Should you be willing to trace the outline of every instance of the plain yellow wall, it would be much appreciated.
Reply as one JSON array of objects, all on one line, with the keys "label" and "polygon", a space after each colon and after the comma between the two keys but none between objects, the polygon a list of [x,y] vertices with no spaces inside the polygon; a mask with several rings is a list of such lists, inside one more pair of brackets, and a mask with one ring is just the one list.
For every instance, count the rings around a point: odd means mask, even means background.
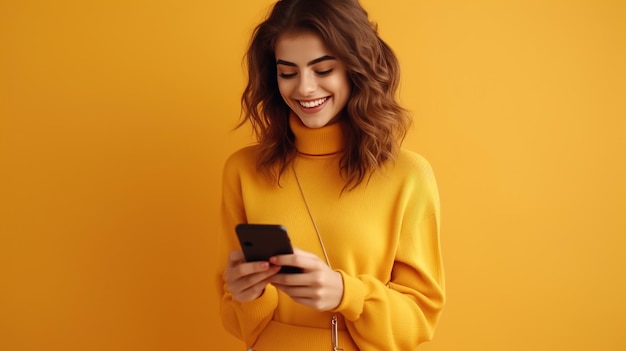
[{"label": "plain yellow wall", "polygon": [[[248,129],[230,131],[238,119],[243,77],[241,58],[252,28],[265,14],[270,1],[6,1],[0,1],[0,350],[242,350],[241,345],[221,330],[211,278],[222,163],[229,153],[250,141]],[[363,0],[382,35],[398,53],[403,68],[402,101],[414,113],[415,125],[404,145],[425,155],[436,169],[442,198],[442,232],[447,274],[448,302],[434,341],[423,346],[422,350],[623,350],[626,319],[625,197],[626,7],[624,1],[461,1]]]}]

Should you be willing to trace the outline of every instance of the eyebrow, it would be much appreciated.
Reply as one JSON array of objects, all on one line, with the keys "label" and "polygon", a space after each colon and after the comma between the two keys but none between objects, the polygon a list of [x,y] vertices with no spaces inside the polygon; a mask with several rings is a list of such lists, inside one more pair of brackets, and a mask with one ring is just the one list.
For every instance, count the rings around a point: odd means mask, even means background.
[{"label": "eyebrow", "polygon": [[[307,67],[324,61],[331,60],[336,60],[336,58],[332,56],[328,55],[323,56],[315,59],[307,63]],[[276,62],[277,65],[284,65],[288,66],[297,67],[295,63],[279,59]]]}]

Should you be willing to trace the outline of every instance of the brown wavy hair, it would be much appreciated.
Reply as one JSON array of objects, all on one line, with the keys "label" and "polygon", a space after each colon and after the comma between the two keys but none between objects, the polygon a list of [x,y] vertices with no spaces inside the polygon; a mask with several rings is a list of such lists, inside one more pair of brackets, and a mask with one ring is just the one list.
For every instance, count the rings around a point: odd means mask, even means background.
[{"label": "brown wavy hair", "polygon": [[275,43],[280,35],[287,32],[310,31],[319,35],[329,50],[345,65],[351,85],[351,94],[342,113],[348,127],[345,134],[347,145],[340,160],[340,170],[346,181],[345,189],[352,189],[359,185],[375,171],[380,170],[386,161],[395,159],[411,122],[408,112],[397,102],[396,97],[400,79],[399,63],[391,48],[379,37],[376,25],[369,20],[367,13],[356,0],[279,0],[273,6],[267,18],[255,28],[245,59],[248,70],[248,82],[241,99],[242,109],[242,120],[238,126],[250,122],[260,146],[259,168],[268,170],[277,182],[295,156],[294,136],[289,127],[290,110],[279,93],[275,53]]}]

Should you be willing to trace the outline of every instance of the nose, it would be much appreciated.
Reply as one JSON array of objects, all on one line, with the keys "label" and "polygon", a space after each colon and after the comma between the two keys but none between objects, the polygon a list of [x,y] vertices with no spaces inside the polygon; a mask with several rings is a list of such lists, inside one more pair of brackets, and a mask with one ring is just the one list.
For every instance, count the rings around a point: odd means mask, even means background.
[{"label": "nose", "polygon": [[317,81],[315,76],[312,72],[308,72],[302,75],[301,73],[298,88],[298,92],[303,96],[308,96],[312,94],[316,91],[317,87]]}]

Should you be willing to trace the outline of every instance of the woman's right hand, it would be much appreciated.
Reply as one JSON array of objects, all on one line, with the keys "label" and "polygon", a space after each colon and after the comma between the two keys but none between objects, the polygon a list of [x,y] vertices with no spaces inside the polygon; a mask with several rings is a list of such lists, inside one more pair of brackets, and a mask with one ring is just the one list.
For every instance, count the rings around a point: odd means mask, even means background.
[{"label": "woman's right hand", "polygon": [[271,277],[275,275],[280,270],[281,266],[270,266],[269,262],[260,261],[258,262],[246,262],[242,251],[231,251],[228,256],[228,260],[223,277],[226,284],[227,290],[232,295],[234,299],[240,302],[246,302],[254,300],[261,296]]}]

